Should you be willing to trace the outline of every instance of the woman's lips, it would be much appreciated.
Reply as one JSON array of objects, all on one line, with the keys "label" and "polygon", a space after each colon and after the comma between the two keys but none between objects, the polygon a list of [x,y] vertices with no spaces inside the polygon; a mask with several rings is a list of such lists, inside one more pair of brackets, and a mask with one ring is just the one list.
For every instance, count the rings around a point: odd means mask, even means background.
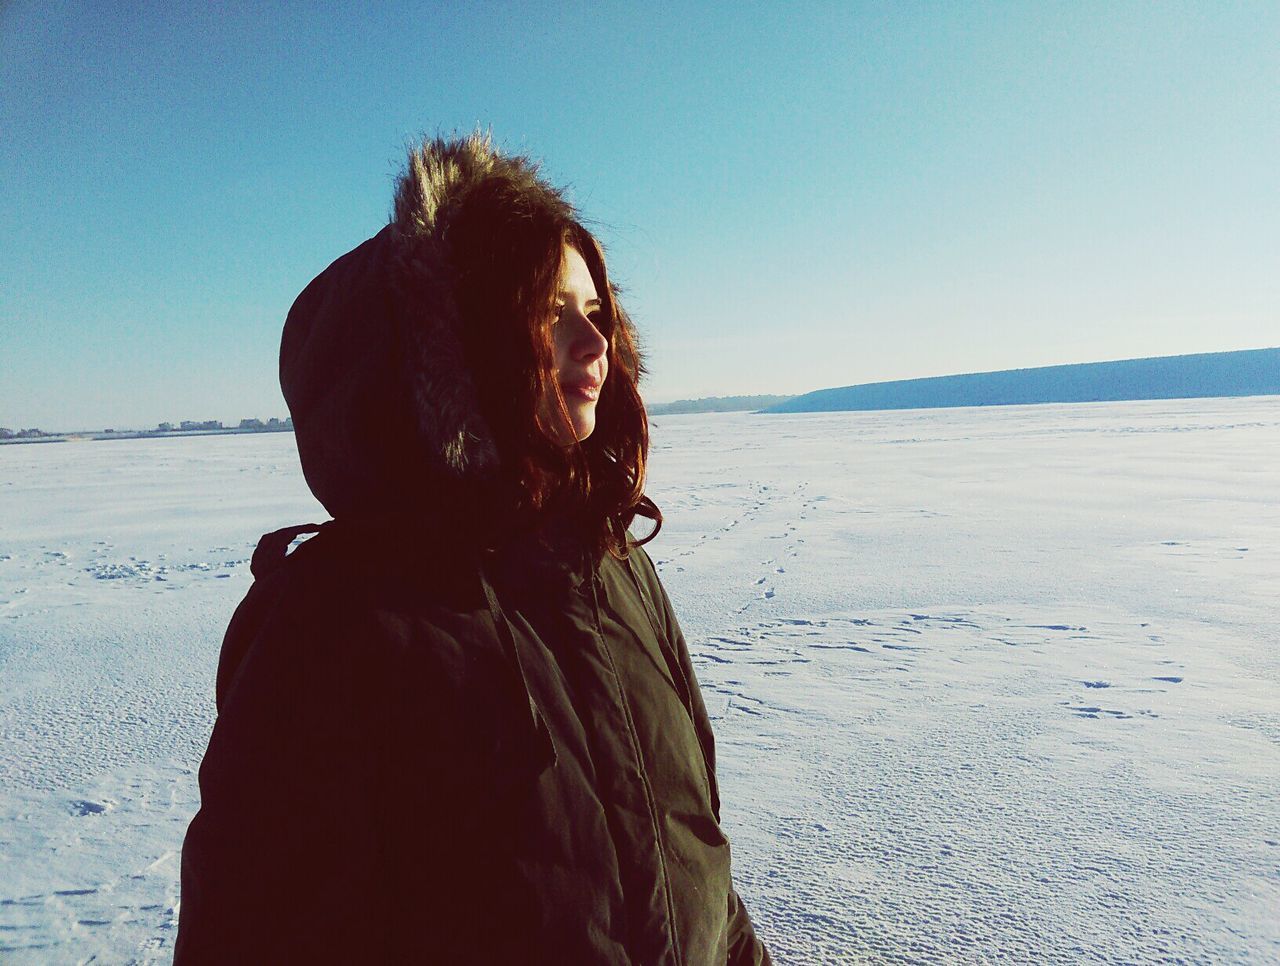
[{"label": "woman's lips", "polygon": [[563,387],[563,391],[567,397],[593,402],[598,401],[600,390],[600,383],[587,382]]}]

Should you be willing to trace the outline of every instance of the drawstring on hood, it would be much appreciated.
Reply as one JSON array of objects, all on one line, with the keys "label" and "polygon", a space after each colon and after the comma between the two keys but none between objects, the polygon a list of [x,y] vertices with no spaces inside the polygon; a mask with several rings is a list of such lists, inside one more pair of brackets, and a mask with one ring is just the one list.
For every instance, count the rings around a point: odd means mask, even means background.
[{"label": "drawstring on hood", "polygon": [[289,547],[299,536],[318,533],[328,524],[314,524],[310,523],[291,526],[263,535],[260,539],[250,561],[250,570],[256,580],[263,579],[276,570],[286,557]]}]

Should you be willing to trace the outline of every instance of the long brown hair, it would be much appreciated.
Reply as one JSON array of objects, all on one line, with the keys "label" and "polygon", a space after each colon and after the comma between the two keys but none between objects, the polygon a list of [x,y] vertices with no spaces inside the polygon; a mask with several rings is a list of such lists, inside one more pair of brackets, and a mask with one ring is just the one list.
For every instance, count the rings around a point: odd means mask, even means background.
[{"label": "long brown hair", "polygon": [[[654,522],[653,531],[633,545],[650,541],[661,527],[662,513],[644,493],[649,440],[647,417],[637,386],[644,370],[634,327],[609,279],[602,247],[559,193],[529,191],[526,179],[533,171],[519,164],[511,177],[496,173],[472,191],[453,220],[448,241],[457,277],[463,341],[482,409],[504,462],[503,480],[519,510],[531,517],[560,507],[572,511],[585,527],[597,549],[623,558],[628,551],[627,529],[638,514]],[[595,430],[586,440],[567,446],[558,441],[571,420],[555,374],[551,322],[563,272],[565,245],[575,248],[585,260],[601,302],[598,326],[608,341],[608,372],[597,404]],[[542,400],[555,401],[549,416]]]}]

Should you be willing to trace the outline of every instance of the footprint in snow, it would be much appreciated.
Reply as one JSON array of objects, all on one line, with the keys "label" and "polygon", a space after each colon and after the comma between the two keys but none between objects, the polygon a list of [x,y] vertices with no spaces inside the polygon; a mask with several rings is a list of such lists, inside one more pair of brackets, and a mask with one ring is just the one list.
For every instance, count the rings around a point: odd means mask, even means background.
[{"label": "footprint in snow", "polygon": [[704,652],[695,652],[694,657],[698,660],[707,660],[721,664],[730,664],[735,663],[730,659],[712,653]]},{"label": "footprint in snow", "polygon": [[1075,706],[1071,708],[1079,717],[1098,718],[1102,715],[1109,716],[1116,719],[1129,719],[1133,716],[1118,710],[1105,709],[1095,706]]}]

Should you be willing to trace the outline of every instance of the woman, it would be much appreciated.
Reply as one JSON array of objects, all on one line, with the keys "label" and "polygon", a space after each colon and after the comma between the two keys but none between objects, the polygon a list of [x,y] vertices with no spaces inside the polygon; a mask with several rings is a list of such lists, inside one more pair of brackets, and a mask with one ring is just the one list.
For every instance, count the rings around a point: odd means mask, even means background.
[{"label": "woman", "polygon": [[[217,680],[218,719],[200,773],[202,804],[184,843],[178,962],[763,963],[770,961],[730,883],[729,844],[720,829],[712,734],[683,639],[651,562],[627,532],[637,513],[660,525],[662,515],[643,494],[648,427],[636,384],[642,369],[632,328],[610,285],[600,248],[569,205],[525,159],[498,154],[486,137],[423,144],[398,183],[391,224],[317,276],[296,301],[285,324],[280,371],[307,482],[334,519],[265,536],[253,557],[254,585],[227,629]],[[285,558],[291,539],[321,531]]]}]

